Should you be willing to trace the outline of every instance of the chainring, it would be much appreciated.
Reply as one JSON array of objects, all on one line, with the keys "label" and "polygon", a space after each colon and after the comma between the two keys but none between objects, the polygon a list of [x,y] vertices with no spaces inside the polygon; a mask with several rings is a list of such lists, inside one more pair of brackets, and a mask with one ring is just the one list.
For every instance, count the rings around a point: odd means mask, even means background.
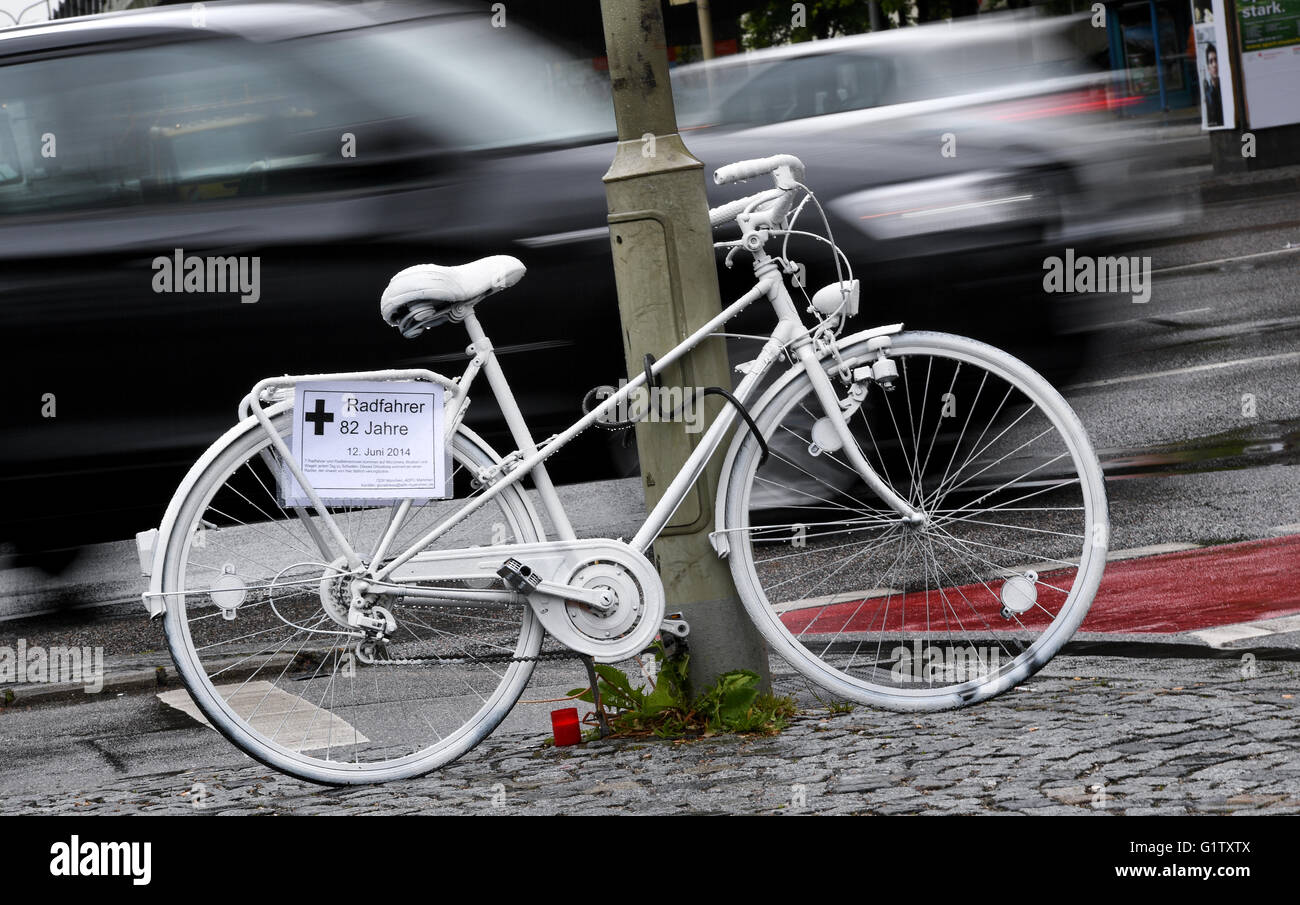
[{"label": "chainring", "polygon": [[570,571],[563,582],[578,588],[609,591],[613,598],[613,609],[603,613],[580,603],[553,598],[531,602],[547,631],[567,647],[606,663],[627,659],[641,652],[651,643],[658,632],[665,614],[665,602],[662,584],[652,566],[642,555],[625,544],[607,541],[608,545],[599,557],[582,562]]}]

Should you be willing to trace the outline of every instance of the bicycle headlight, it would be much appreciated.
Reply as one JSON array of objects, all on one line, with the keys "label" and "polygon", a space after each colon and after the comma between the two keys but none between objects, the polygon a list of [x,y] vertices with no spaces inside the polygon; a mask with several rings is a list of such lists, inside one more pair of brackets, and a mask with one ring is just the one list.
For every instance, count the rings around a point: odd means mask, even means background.
[{"label": "bicycle headlight", "polygon": [[839,315],[845,318],[854,317],[858,312],[860,292],[860,285],[858,279],[829,284],[817,291],[811,300],[812,307],[824,318]]}]

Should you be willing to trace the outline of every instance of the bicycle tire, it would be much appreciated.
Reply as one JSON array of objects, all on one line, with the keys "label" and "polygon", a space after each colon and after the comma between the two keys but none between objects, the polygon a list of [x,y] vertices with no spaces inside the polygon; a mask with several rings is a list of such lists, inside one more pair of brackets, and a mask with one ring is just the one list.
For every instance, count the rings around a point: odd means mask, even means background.
[{"label": "bicycle tire", "polygon": [[[894,491],[928,514],[926,526],[911,529],[880,502],[835,451],[811,454],[811,426],[822,414],[806,373],[774,392],[755,417],[775,459],[759,471],[760,444],[753,436],[740,436],[719,504],[724,510],[732,573],[746,609],[770,647],[807,678],[843,699],[896,710],[939,710],[983,701],[1023,681],[1043,666],[1076,631],[1091,605],[1104,571],[1109,528],[1103,475],[1085,430],[1068,404],[1046,380],[1005,351],[962,337],[928,331],[894,335],[890,356],[900,368],[893,393],[870,381],[865,402],[849,422],[866,458]],[[842,358],[852,367],[870,362],[864,340],[841,347]],[[1031,447],[1052,433],[1061,452],[1048,460],[1053,446]],[[989,420],[973,443],[970,422]],[[779,556],[756,556],[756,549],[786,548]],[[1038,424],[1046,425],[1043,433],[1016,447]],[[1042,557],[1021,548],[1032,537]],[[838,368],[829,359],[822,363],[833,380]],[[794,558],[810,568],[792,573]],[[1033,464],[1008,483],[1001,478]]]},{"label": "bicycle tire", "polygon": [[[324,784],[376,783],[422,775],[464,755],[497,727],[520,697],[532,671],[545,634],[530,607],[420,609],[419,617],[402,611],[406,600],[391,607],[398,621],[414,639],[393,639],[460,658],[415,666],[367,665],[349,657],[341,636],[316,636],[344,627],[330,618],[322,579],[339,575],[311,545],[304,518],[278,504],[248,508],[250,491],[274,496],[269,483],[282,465],[260,423],[250,419],[195,465],[173,502],[173,527],[159,542],[165,551],[162,567],[167,642],[183,683],[209,723],[253,759],[298,778]],[[464,523],[466,530],[482,533],[476,517],[501,519],[490,524],[490,543],[541,541],[545,531],[520,488],[514,485]],[[462,426],[453,441],[456,497],[476,491],[470,485],[475,468],[500,461],[484,443]],[[212,595],[217,579],[204,578],[227,559],[241,583],[263,595],[240,603],[228,621]],[[362,507],[334,514],[355,550],[372,550],[360,540],[378,536],[384,508]],[[461,505],[463,499],[414,506],[399,532],[403,544],[415,540],[439,509]],[[234,626],[246,616],[262,651],[252,654]],[[297,558],[307,578],[266,579]],[[281,634],[291,641],[305,633],[285,667],[285,644],[267,653]],[[467,547],[460,524],[438,544]],[[289,432],[292,412],[282,411],[272,421],[283,436]],[[233,516],[229,509],[261,513],[249,521]],[[254,694],[265,691],[257,709],[250,709],[250,684]],[[265,717],[275,718],[286,705],[291,707],[273,730]],[[311,724],[296,741],[297,727],[310,715]],[[229,623],[230,642],[213,639]],[[321,731],[327,734],[322,757]]]}]

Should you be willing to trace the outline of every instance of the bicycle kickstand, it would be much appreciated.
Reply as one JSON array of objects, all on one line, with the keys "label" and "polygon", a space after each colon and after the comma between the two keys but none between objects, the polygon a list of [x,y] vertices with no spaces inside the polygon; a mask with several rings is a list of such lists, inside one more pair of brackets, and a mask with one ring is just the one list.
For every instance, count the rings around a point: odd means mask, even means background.
[{"label": "bicycle kickstand", "polygon": [[598,677],[594,669],[594,659],[590,656],[582,656],[582,660],[586,669],[593,693],[593,702],[597,719],[600,738],[604,738],[612,734],[601,700]]}]

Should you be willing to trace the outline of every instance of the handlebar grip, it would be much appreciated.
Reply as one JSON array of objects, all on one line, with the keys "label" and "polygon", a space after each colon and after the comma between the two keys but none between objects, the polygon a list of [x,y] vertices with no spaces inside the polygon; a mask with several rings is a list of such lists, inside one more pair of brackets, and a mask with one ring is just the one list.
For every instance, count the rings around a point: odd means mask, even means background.
[{"label": "handlebar grip", "polygon": [[796,180],[802,182],[804,177],[805,169],[801,161],[793,155],[777,155],[770,157],[746,160],[723,166],[714,172],[714,182],[719,185],[727,184],[756,177],[769,173],[782,166],[789,166]]},{"label": "handlebar grip", "polygon": [[781,189],[770,189],[759,193],[741,198],[718,207],[710,209],[709,213],[711,225],[715,227],[733,220],[752,204],[761,203],[779,198],[786,193]]}]

